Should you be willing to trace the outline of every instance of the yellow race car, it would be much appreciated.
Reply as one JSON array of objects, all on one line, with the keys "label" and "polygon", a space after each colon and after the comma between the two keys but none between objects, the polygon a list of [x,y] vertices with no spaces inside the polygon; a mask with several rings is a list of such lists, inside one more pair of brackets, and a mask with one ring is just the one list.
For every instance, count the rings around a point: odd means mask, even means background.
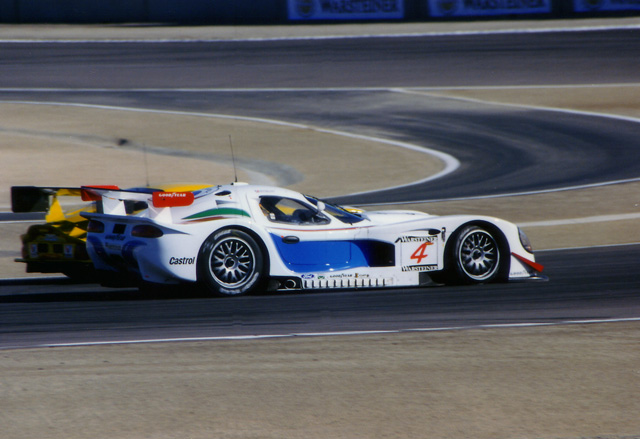
[{"label": "yellow race car", "polygon": [[[31,225],[21,237],[22,245],[22,258],[15,258],[15,262],[26,263],[26,273],[61,273],[74,279],[90,279],[94,275],[93,266],[86,249],[86,241],[88,220],[82,217],[81,213],[97,212],[101,207],[95,201],[83,200],[81,187],[53,187],[15,186],[11,188],[12,208],[13,213],[41,212],[46,213],[44,223]],[[153,187],[142,187],[128,190],[151,193],[155,191],[175,192],[196,190],[211,186],[210,184],[192,184],[177,183],[160,185]],[[117,186],[95,186],[101,188],[118,190]],[[135,205],[130,209],[136,209]]]}]

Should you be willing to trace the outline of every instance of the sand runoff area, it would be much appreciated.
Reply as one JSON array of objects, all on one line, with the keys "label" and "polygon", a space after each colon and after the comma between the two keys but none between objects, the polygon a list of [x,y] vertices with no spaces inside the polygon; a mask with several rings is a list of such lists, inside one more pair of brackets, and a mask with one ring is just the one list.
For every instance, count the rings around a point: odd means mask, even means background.
[{"label": "sand runoff area", "polygon": [[[634,322],[568,326],[276,340],[122,345],[0,351],[0,422],[3,438],[385,438],[640,438],[640,326]],[[240,165],[240,180],[278,184],[322,196],[408,183],[439,171],[443,164],[433,157],[370,139],[356,139],[307,127],[199,115],[1,102],[0,111],[0,210],[8,210],[10,185],[145,184],[145,166],[149,181],[180,181],[227,182],[234,176],[228,153],[228,135],[232,135]],[[458,201],[402,206],[437,213],[475,213],[496,215],[522,225],[538,249],[640,242],[640,182],[571,191],[487,200]],[[640,120],[640,85],[565,88],[438,90],[438,96],[602,113]],[[25,276],[20,265],[13,262],[25,224],[0,223],[0,278]],[[59,35],[81,35],[82,28],[41,28]],[[334,163],[349,163],[348,173]],[[190,153],[184,156],[167,153],[176,150]],[[311,155],[320,146],[324,155]],[[606,224],[608,233],[596,233]]]}]

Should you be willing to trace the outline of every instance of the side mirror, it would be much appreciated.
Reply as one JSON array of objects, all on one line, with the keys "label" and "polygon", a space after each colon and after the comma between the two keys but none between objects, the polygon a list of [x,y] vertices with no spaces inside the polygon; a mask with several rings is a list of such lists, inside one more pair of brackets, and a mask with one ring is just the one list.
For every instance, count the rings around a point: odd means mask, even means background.
[{"label": "side mirror", "polygon": [[324,202],[320,201],[318,201],[317,204],[318,213],[323,212],[326,208],[326,204]]}]

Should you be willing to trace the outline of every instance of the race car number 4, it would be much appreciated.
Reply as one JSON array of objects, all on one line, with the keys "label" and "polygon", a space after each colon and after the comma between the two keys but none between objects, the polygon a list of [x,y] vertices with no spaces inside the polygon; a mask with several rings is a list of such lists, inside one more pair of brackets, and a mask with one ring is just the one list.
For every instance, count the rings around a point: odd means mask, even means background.
[{"label": "race car number 4", "polygon": [[438,249],[436,237],[428,236],[412,236],[410,237],[401,237],[397,242],[401,242],[402,250],[402,262],[403,266],[418,266],[433,265],[438,263]]},{"label": "race car number 4", "polygon": [[422,260],[428,258],[429,255],[426,252],[427,246],[433,245],[433,243],[431,242],[425,242],[419,246],[411,256],[410,259],[415,260],[417,264],[421,264]]}]

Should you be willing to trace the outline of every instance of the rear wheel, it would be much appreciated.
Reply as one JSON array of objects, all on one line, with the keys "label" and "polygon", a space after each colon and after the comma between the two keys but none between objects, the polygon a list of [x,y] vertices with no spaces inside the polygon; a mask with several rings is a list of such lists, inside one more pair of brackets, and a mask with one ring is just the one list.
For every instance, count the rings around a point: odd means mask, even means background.
[{"label": "rear wheel", "polygon": [[446,283],[484,283],[496,280],[501,274],[501,267],[503,256],[498,240],[490,231],[478,226],[467,226],[457,232],[451,245],[447,250],[445,266],[446,274]]},{"label": "rear wheel", "polygon": [[250,235],[240,230],[228,229],[213,234],[206,240],[201,248],[198,259],[198,278],[208,290],[217,295],[228,296],[245,294],[255,290],[261,283],[263,279],[264,263],[263,255],[259,245]]}]

